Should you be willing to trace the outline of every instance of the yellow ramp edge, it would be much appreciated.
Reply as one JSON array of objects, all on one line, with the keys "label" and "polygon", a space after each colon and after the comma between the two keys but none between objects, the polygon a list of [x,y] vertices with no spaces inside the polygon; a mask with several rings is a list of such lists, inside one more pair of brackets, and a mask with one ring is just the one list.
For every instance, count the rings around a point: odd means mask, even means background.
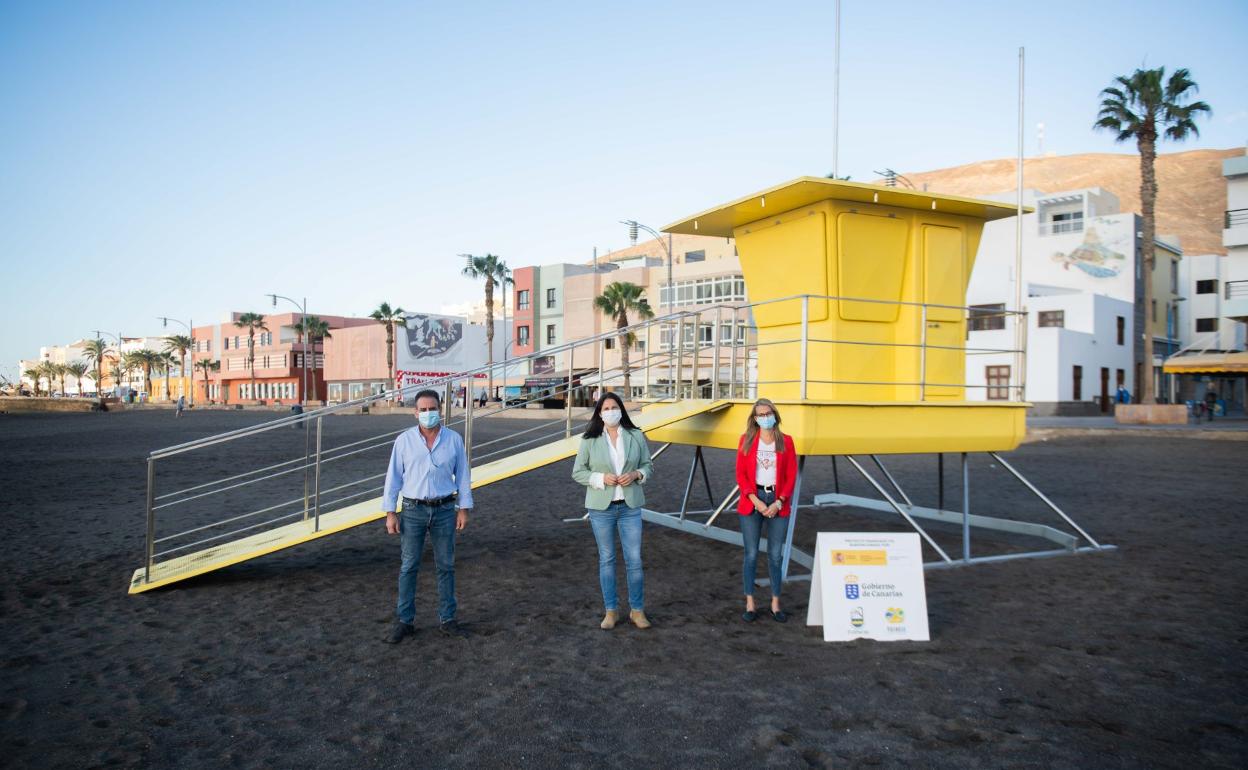
[{"label": "yellow ramp edge", "polygon": [[[128,593],[135,594],[217,570],[384,518],[381,506],[382,498],[377,498],[321,514],[319,532],[310,518],[153,564],[150,581],[145,581],[145,568],[136,569],[132,577]],[[580,435],[557,440],[492,461],[473,468],[473,490],[575,456],[579,447]],[[633,420],[642,431],[650,432],[726,405],[726,401],[690,399],[677,402],[649,404]]]}]

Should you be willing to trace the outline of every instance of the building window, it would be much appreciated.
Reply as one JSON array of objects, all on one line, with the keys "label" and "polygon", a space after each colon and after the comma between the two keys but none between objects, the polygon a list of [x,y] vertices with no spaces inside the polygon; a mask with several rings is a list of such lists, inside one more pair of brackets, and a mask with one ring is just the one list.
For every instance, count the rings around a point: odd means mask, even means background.
[{"label": "building window", "polygon": [[698,250],[694,251],[685,252],[684,259],[684,263],[698,262],[702,262],[706,260],[705,250]]},{"label": "building window", "polygon": [[[745,286],[743,276],[721,276],[719,277],[683,281],[675,283],[675,304],[681,305],[700,304],[714,304],[726,302],[745,302]],[[673,296],[670,284],[660,284],[660,305],[666,307],[672,303]]]},{"label": "building window", "polygon": [[1218,281],[1215,279],[1210,279],[1206,280],[1200,280],[1196,282],[1196,294],[1216,294],[1218,291]]},{"label": "building window", "polygon": [[985,366],[985,375],[987,386],[987,398],[991,400],[1007,400],[1010,375],[1010,366]]},{"label": "building window", "polygon": [[615,340],[612,336],[604,339],[604,349],[609,350],[614,349],[615,345]]},{"label": "building window", "polygon": [[1005,307],[1004,303],[991,304],[970,306],[968,330],[973,331],[1001,330],[1005,329],[1005,319],[1004,315]]},{"label": "building window", "polygon": [[1038,323],[1039,327],[1049,327],[1064,328],[1064,310],[1058,310],[1054,311],[1040,311],[1038,317]]},{"label": "building window", "polygon": [[546,291],[546,309],[554,309],[556,305],[556,288],[548,288]]},{"label": "building window", "polygon": [[521,290],[517,292],[516,299],[516,306],[518,310],[528,310],[530,307],[530,290]]},{"label": "building window", "polygon": [[517,337],[516,341],[518,346],[524,347],[529,345],[530,330],[529,326],[517,326]]},{"label": "building window", "polygon": [[223,346],[226,351],[230,348],[230,341],[228,337],[223,338]]},{"label": "building window", "polygon": [[1078,401],[1082,400],[1082,366],[1073,366],[1073,400]]},{"label": "building window", "polygon": [[552,345],[556,343],[556,327],[553,323],[546,326],[546,342],[548,345]]},{"label": "building window", "polygon": [[1218,318],[1196,318],[1196,332],[1216,332],[1218,329]]},{"label": "building window", "polygon": [[1154,298],[1151,302],[1151,319],[1154,324],[1157,320],[1157,302]]},{"label": "building window", "polygon": [[1122,369],[1116,369],[1116,383],[1118,387],[1125,387],[1125,371]]},{"label": "building window", "polygon": [[1117,345],[1121,346],[1125,344],[1125,318],[1121,316],[1116,316],[1117,334]]},{"label": "building window", "polygon": [[1172,260],[1170,264],[1171,266],[1171,294],[1178,294],[1178,286],[1179,282],[1178,277],[1178,260]]},{"label": "building window", "polygon": [[1083,231],[1082,212],[1077,211],[1075,212],[1060,213],[1052,215],[1050,222],[1050,232],[1054,234],[1080,232]]}]

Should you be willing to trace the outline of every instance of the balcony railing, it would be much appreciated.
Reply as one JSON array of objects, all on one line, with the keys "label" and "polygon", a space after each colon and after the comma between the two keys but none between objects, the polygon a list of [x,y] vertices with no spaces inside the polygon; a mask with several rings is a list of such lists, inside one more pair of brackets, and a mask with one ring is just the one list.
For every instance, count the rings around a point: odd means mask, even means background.
[{"label": "balcony railing", "polygon": [[1248,226],[1248,208],[1240,208],[1242,209],[1228,210],[1224,212],[1224,229]]},{"label": "balcony railing", "polygon": [[1084,223],[1082,219],[1076,219],[1072,220],[1065,220],[1042,222],[1039,225],[1039,232],[1040,236],[1083,232],[1084,228]]}]

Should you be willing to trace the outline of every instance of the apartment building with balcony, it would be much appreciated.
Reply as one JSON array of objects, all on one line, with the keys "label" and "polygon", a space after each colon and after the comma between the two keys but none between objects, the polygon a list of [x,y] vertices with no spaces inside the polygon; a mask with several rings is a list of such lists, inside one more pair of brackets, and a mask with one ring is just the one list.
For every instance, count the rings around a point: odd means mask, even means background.
[{"label": "apartment building with balcony", "polygon": [[1244,155],[1223,160],[1223,175],[1227,181],[1227,208],[1224,214],[1222,241],[1227,251],[1224,280],[1222,286],[1222,317],[1242,323],[1248,323],[1248,150]]}]

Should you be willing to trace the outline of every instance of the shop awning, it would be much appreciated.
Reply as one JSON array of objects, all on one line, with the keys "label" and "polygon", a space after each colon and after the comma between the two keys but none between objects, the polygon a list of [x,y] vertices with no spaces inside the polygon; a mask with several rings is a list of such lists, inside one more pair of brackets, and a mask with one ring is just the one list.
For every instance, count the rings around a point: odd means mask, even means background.
[{"label": "shop awning", "polygon": [[1175,356],[1164,361],[1163,372],[1171,374],[1218,374],[1223,375],[1248,374],[1248,352],[1233,352],[1229,353],[1210,353]]}]

